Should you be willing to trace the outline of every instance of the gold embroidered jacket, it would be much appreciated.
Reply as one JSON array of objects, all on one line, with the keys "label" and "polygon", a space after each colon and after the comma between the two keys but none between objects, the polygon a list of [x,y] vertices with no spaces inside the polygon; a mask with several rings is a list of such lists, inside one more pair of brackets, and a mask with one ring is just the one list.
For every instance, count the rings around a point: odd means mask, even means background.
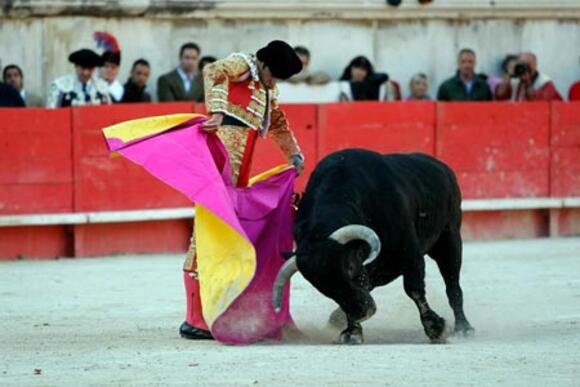
[{"label": "gold embroidered jacket", "polygon": [[234,53],[225,59],[206,65],[203,69],[206,105],[208,113],[222,113],[238,120],[254,130],[258,130],[264,138],[268,132],[272,139],[280,148],[286,157],[297,155],[302,156],[300,149],[294,136],[290,129],[284,112],[280,110],[277,99],[278,91],[276,87],[272,90],[266,89],[259,80],[255,56],[242,53]]}]

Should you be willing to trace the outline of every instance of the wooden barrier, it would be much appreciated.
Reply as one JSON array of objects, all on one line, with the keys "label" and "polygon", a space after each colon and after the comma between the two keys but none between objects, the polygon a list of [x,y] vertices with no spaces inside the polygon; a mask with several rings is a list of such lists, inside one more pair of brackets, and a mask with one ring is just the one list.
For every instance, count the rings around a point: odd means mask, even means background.
[{"label": "wooden barrier", "polygon": [[391,103],[369,102],[359,103],[340,103],[320,105],[319,110],[318,139],[318,154],[321,158],[334,151],[351,147],[357,147],[369,149],[384,153],[391,152],[422,152],[433,155],[435,142],[435,104],[431,102],[395,102]]},{"label": "wooden barrier", "polygon": [[[36,109],[0,109],[0,131],[2,150],[0,157],[0,216],[11,214],[26,223],[26,214],[59,214],[76,218],[74,222],[30,224],[24,227],[0,222],[0,258],[29,257],[84,256],[117,253],[185,251],[191,233],[191,220],[186,216],[148,219],[137,216],[133,222],[119,223],[113,219],[108,223],[93,224],[73,214],[92,212],[91,219],[97,219],[99,213],[109,211],[147,210],[158,211],[176,207],[186,209],[192,205],[185,197],[152,177],[141,168],[121,158],[110,159],[100,130],[104,127],[125,120],[164,114],[204,111],[204,106],[187,103],[121,105],[52,110]],[[306,172],[297,180],[297,190],[303,190],[309,175],[318,161],[328,153],[348,147],[362,147],[384,152],[419,151],[434,155],[447,162],[456,172],[465,199],[520,198],[580,198],[580,103],[457,103],[411,102],[389,103],[366,102],[319,105],[284,105],[284,109],[306,157]],[[516,206],[479,211],[465,210],[463,234],[468,238],[525,237],[580,234],[580,205],[520,207]],[[252,170],[255,174],[286,161],[272,141],[259,140]]]},{"label": "wooden barrier", "polygon": [[[580,102],[565,103],[561,102],[553,102],[551,108],[551,155],[550,178],[550,195],[555,196],[580,196]],[[580,208],[571,208],[551,211],[551,235],[580,235]]]}]

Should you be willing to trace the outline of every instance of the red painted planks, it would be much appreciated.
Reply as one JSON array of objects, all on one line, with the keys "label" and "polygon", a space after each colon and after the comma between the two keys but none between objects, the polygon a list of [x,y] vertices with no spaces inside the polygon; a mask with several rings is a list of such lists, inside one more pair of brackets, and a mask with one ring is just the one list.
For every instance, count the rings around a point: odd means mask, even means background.
[{"label": "red painted planks", "polygon": [[178,220],[108,224],[75,225],[75,256],[95,256],[117,254],[156,253],[183,253],[187,251],[192,232],[192,220]]},{"label": "red painted planks", "polygon": [[549,215],[548,211],[536,210],[526,210],[522,211],[481,211],[464,213],[461,232],[462,236],[465,240],[486,240],[512,238],[532,238],[545,237],[549,235]]},{"label": "red painted planks", "polygon": [[[317,105],[296,104],[282,105],[281,108],[286,114],[290,127],[294,134],[298,142],[305,157],[305,170],[301,176],[297,178],[295,190],[299,192],[303,191],[307,182],[309,176],[317,162],[317,151],[316,147],[317,139]],[[252,176],[278,165],[288,163],[280,150],[270,138],[263,139],[259,138],[257,142],[252,168]]]},{"label": "red painted planks", "polygon": [[551,108],[552,108],[551,123],[552,127],[551,134],[551,144],[557,146],[580,146],[580,102],[553,102]]},{"label": "red painted planks", "polygon": [[101,128],[121,122],[134,119],[159,115],[193,112],[194,104],[187,102],[178,103],[146,104],[82,107],[73,109],[74,166],[75,186],[75,211],[121,210],[125,209],[152,208],[187,206],[191,203],[177,192],[148,174],[145,170],[121,158],[110,158],[101,133]]},{"label": "red painted planks", "polygon": [[69,109],[0,109],[0,180],[0,214],[29,213],[68,212],[72,211],[72,162],[71,117]]},{"label": "red painted planks", "polygon": [[558,102],[552,103],[551,138],[552,149],[551,166],[551,196],[580,196],[580,102],[572,102],[568,103]]},{"label": "red painted planks", "polygon": [[458,176],[464,198],[525,197],[549,196],[549,144],[550,116],[549,105],[545,103],[438,103],[437,108],[437,125],[436,156],[451,166]]},{"label": "red painted planks", "polygon": [[435,104],[431,102],[359,102],[355,103],[340,103],[319,105],[319,154],[321,158],[331,152],[345,148],[356,147],[371,149],[382,153],[393,152],[406,152],[415,151],[433,154],[434,142]]},{"label": "red painted planks", "polygon": [[29,227],[6,227],[0,229],[0,260],[16,259],[21,258],[54,258],[68,256],[72,256],[72,236],[67,226],[31,226]]}]

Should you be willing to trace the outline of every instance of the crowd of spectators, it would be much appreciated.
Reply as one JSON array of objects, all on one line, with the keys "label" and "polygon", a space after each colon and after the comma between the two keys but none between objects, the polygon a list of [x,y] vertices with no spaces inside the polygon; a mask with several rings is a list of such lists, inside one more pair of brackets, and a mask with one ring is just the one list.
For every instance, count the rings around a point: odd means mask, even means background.
[{"label": "crowd of spectators", "polygon": [[[81,49],[70,54],[69,60],[74,66],[74,71],[55,80],[51,83],[46,104],[40,97],[25,89],[22,69],[17,65],[11,64],[4,67],[0,84],[0,106],[27,107],[62,107],[74,105],[149,102],[154,100],[146,89],[152,69],[148,61],[141,58],[133,62],[129,77],[125,83],[121,83],[118,78],[121,61],[120,51],[105,50],[101,55],[90,49]],[[438,87],[436,101],[478,101],[509,100],[514,101],[563,100],[550,77],[539,70],[537,57],[531,52],[506,55],[501,65],[501,75],[477,73],[477,56],[474,50],[465,47],[458,52],[456,72]],[[409,81],[409,96],[402,96],[400,81],[391,78],[386,72],[378,72],[366,56],[357,56],[347,65],[338,81],[349,82],[349,93],[343,92],[338,98],[343,101],[375,100],[386,101],[409,100],[430,100],[428,76],[423,73],[414,74]],[[210,56],[201,57],[201,49],[197,44],[189,42],[182,45],[179,51],[177,67],[157,78],[157,101],[191,101],[202,102],[205,96],[202,73],[204,66],[217,60]],[[313,71],[310,66],[311,54],[307,47],[297,46],[295,50],[303,64],[303,71],[287,81],[291,84],[324,85],[335,80],[322,71]],[[580,80],[571,86],[568,95],[568,100],[580,100]]]}]

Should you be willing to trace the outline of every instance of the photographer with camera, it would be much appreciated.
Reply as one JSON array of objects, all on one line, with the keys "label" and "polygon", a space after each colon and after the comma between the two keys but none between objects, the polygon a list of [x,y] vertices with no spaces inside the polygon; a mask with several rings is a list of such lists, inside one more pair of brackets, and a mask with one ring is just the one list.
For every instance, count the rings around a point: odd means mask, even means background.
[{"label": "photographer with camera", "polygon": [[523,53],[518,56],[518,61],[515,66],[512,73],[506,73],[504,80],[498,87],[496,91],[496,99],[501,100],[524,101],[551,101],[556,100],[561,101],[562,97],[558,92],[552,80],[547,75],[537,72],[537,57],[532,53]]}]

